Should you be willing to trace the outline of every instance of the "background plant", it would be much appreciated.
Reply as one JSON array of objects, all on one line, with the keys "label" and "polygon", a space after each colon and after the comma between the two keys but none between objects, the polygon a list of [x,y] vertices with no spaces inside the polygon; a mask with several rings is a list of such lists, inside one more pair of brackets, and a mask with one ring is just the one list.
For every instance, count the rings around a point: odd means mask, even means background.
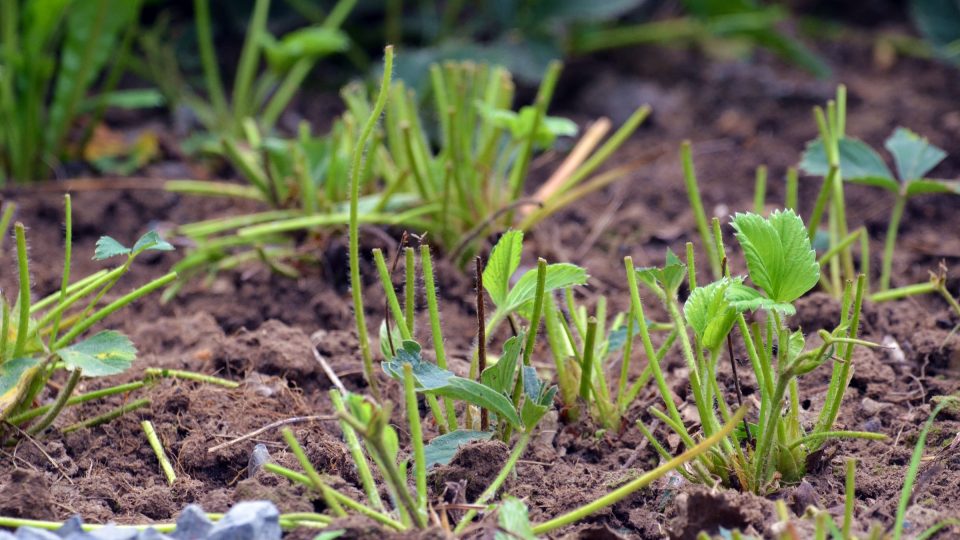
[{"label": "background plant", "polygon": [[[845,181],[883,188],[895,196],[895,202],[890,215],[884,248],[880,285],[881,292],[889,289],[897,236],[907,200],[915,196],[929,194],[960,194],[960,182],[927,178],[927,174],[937,166],[948,154],[906,128],[898,127],[887,139],[884,146],[892,155],[897,173],[893,174],[879,154],[862,141],[839,133],[839,139],[833,142],[836,154],[828,157],[823,144],[820,139],[809,144],[800,165],[801,170],[811,175],[826,176],[830,171],[830,160],[838,162],[839,173]],[[837,114],[842,115],[844,111],[838,110]]]},{"label": "background plant", "polygon": [[66,199],[66,236],[62,284],[59,292],[38,301],[31,298],[25,229],[21,223],[14,224],[19,282],[18,296],[12,305],[6,298],[0,298],[2,325],[0,344],[0,419],[8,420],[26,412],[54,373],[62,369],[69,372],[68,381],[61,386],[53,404],[25,432],[32,434],[40,433],[50,425],[67,404],[81,377],[100,377],[124,372],[136,357],[136,350],[128,338],[115,331],[103,331],[85,339],[80,338],[85,332],[108,316],[140,298],[171,282],[177,275],[170,273],[136,289],[105,305],[99,306],[105,296],[118,282],[141,253],[151,250],[172,250],[172,246],[152,231],[140,238],[132,248],[125,247],[110,237],[102,237],[98,242],[94,259],[105,259],[118,256],[126,257],[123,264],[112,270],[102,270],[71,284],[72,226],[70,198]]},{"label": "background plant", "polygon": [[[577,127],[567,120],[544,116],[560,68],[554,65],[534,104],[512,111],[513,83],[505,69],[471,64],[452,64],[432,67],[438,124],[435,131],[424,127],[413,94],[399,81],[391,86],[386,96],[385,126],[381,132],[372,128],[368,158],[356,172],[361,199],[357,200],[358,220],[366,224],[394,225],[425,232],[448,252],[447,256],[464,263],[490,232],[516,226],[523,231],[592,191],[598,190],[625,175],[634,165],[625,165],[594,174],[643,121],[650,109],[641,106],[628,121],[601,144],[611,127],[605,119],[593,124],[553,175],[532,196],[523,196],[531,161],[536,153],[553,149],[560,135],[575,133]],[[246,261],[260,259],[284,274],[296,274],[295,268],[283,262],[298,258],[290,233],[346,225],[352,158],[356,155],[361,127],[368,123],[375,108],[361,86],[349,86],[341,93],[348,108],[329,134],[314,138],[305,128],[294,141],[262,136],[252,122],[246,122],[243,139],[224,138],[223,149],[249,186],[207,181],[170,181],[166,189],[197,195],[236,197],[261,201],[273,208],[269,211],[184,225],[177,230],[197,247],[175,269],[187,275],[196,270],[229,268]],[[432,133],[436,133],[438,150],[434,152]]]},{"label": "background plant", "polygon": [[[137,94],[113,92],[121,74],[134,32],[141,5],[140,0],[38,1],[4,0],[0,4],[0,185],[8,181],[29,182],[45,178],[63,159],[80,154],[92,135],[92,129],[110,102],[128,101]],[[75,148],[71,148],[70,130],[76,126],[79,115],[92,112],[92,117]],[[104,80],[98,96],[88,96],[89,91],[102,76]]]},{"label": "background plant", "polygon": [[[214,139],[224,136],[241,137],[245,120],[251,117],[259,128],[269,133],[297,91],[320,59],[348,48],[350,40],[339,28],[355,5],[357,0],[339,0],[324,20],[313,25],[292,31],[278,38],[267,29],[271,0],[256,0],[250,17],[229,99],[223,82],[220,67],[221,63],[214,40],[209,0],[194,0],[194,17],[197,45],[203,73],[203,93],[195,92],[185,81],[163,25],[143,35],[140,44],[146,59],[147,73],[166,97],[171,109],[186,107]],[[206,145],[216,151],[217,144]],[[267,69],[259,71],[262,63]]]}]

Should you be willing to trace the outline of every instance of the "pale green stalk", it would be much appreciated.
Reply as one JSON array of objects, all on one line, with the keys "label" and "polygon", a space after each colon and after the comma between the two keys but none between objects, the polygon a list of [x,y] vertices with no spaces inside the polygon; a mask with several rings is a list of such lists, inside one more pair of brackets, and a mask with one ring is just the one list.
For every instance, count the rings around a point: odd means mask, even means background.
[{"label": "pale green stalk", "polygon": [[[432,264],[432,259],[429,245],[424,244],[420,247],[422,271],[431,327],[431,332],[437,365],[442,369],[447,369],[447,364],[443,340],[434,275]],[[453,401],[449,399],[444,399],[447,423],[451,431],[459,428]]]},{"label": "pale green stalk", "polygon": [[418,407],[413,373],[411,364],[405,363],[403,367],[404,378],[403,384],[406,408],[414,459],[414,472],[417,494],[417,511],[426,516],[427,507],[426,464],[422,430]]},{"label": "pale green stalk", "polygon": [[349,217],[349,255],[350,277],[354,312],[365,376],[370,387],[371,392],[375,398],[380,399],[379,385],[376,380],[365,317],[363,309],[362,288],[359,265],[359,186],[363,155],[366,144],[385,106],[389,89],[393,66],[393,46],[386,46],[385,51],[383,76],[373,111],[365,123],[357,142],[352,159],[351,174],[351,193]]},{"label": "pale green stalk", "polygon": [[887,232],[885,240],[880,283],[880,291],[888,291],[890,284],[893,259],[900,222],[902,218],[907,200],[907,196],[902,193],[898,193],[896,199],[890,218]]},{"label": "pale green stalk", "polygon": [[754,213],[762,216],[764,213],[764,209],[766,200],[767,180],[768,175],[766,166],[761,165],[756,169],[754,199]]},{"label": "pale green stalk", "polygon": [[704,439],[700,443],[674,458],[662,464],[653,470],[638,477],[617,489],[595,500],[572,511],[542,523],[533,526],[533,534],[542,535],[581,520],[594,513],[618,502],[641,489],[671,471],[700,456],[732,432],[734,428],[741,420],[746,412],[746,408],[741,408],[733,416],[729,422],[713,435]]},{"label": "pale green stalk", "polygon": [[[371,504],[381,511],[386,511],[383,503],[355,430],[340,418],[339,423],[352,458],[367,497]],[[336,389],[331,389],[329,393],[336,413],[345,413],[346,409],[340,394]]]},{"label": "pale green stalk", "polygon": [[141,425],[150,446],[159,461],[161,468],[167,480],[168,484],[172,486],[176,480],[176,474],[168,458],[161,442],[156,432],[152,423],[148,420],[143,420]]},{"label": "pale green stalk", "polygon": [[684,179],[691,208],[694,214],[698,231],[709,261],[713,275],[718,280],[721,276],[721,267],[720,260],[711,242],[711,238],[694,168],[691,145],[690,141],[683,141],[680,150]]},{"label": "pale green stalk", "polygon": [[309,485],[321,493],[326,504],[337,517],[345,517],[347,514],[332,493],[334,490],[327,485],[320,476],[303,450],[291,429],[288,427],[282,430],[283,437],[291,451],[295,456],[309,479]]}]

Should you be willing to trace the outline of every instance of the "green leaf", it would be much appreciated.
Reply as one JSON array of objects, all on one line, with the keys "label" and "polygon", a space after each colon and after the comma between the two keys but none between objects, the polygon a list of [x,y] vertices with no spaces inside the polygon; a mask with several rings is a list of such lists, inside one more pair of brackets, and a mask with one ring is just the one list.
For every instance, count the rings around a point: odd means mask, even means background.
[{"label": "green leaf", "polygon": [[115,256],[128,255],[131,253],[131,249],[124,246],[110,236],[103,236],[97,241],[93,258],[95,260],[104,260]]},{"label": "green leaf", "polygon": [[913,181],[907,184],[906,194],[909,198],[916,195],[931,194],[960,194],[960,181],[956,181],[932,179],[922,179]]},{"label": "green leaf", "polygon": [[526,429],[531,429],[535,426],[551,407],[555,396],[558,390],[557,386],[548,387],[546,383],[538,377],[535,369],[531,366],[524,366],[521,371],[523,379],[524,399],[521,409],[521,418]]},{"label": "green leaf", "polygon": [[[498,307],[499,310],[508,313],[516,311],[526,318],[531,317],[532,305],[536,295],[537,281],[537,269],[531,269],[524,274],[510,291],[503,305]],[[583,268],[569,263],[556,263],[547,265],[545,279],[545,293],[578,285],[584,285],[589,277]]]},{"label": "green leaf", "polygon": [[960,4],[954,0],[911,0],[910,5],[912,14],[918,28],[926,40],[934,46],[939,56],[956,64],[960,64],[960,20]]},{"label": "green leaf", "polygon": [[[382,320],[379,330],[379,344],[381,352],[384,358],[392,358],[394,355],[390,348],[391,341],[387,333],[386,320]],[[403,339],[398,327],[392,323],[390,331],[392,335],[392,342],[395,347],[403,343]]]},{"label": "green leaf", "polygon": [[272,69],[281,73],[287,71],[298,61],[302,59],[315,60],[321,57],[347,50],[350,44],[349,37],[343,32],[337,29],[320,26],[312,26],[289,32],[277,41],[271,36],[265,36],[264,50],[268,63]]},{"label": "green leaf", "polygon": [[161,251],[172,251],[176,248],[168,242],[162,239],[157,231],[151,230],[143,235],[135,244],[132,249],[133,256],[148,250]]},{"label": "green leaf", "polygon": [[489,410],[516,426],[520,426],[520,419],[510,400],[498,391],[475,381],[456,376],[452,373],[422,359],[420,345],[413,341],[404,341],[396,356],[393,360],[381,363],[383,371],[399,382],[403,380],[403,363],[411,364],[418,391],[430,393],[439,396],[458,399]]},{"label": "green leaf", "polygon": [[727,277],[704,286],[695,288],[691,293],[684,305],[684,315],[701,345],[712,352],[724,343],[726,337],[732,329],[738,311],[726,297],[726,292],[733,283],[740,283]]},{"label": "green leaf", "polygon": [[494,536],[495,540],[537,540],[537,537],[529,520],[528,511],[526,505],[518,498],[508,496],[500,506],[498,514],[498,529]]},{"label": "green leaf", "polygon": [[510,279],[519,266],[522,250],[523,232],[518,230],[510,230],[504,234],[493,248],[482,275],[484,288],[490,296],[493,303],[499,307],[506,302],[510,284]]},{"label": "green leaf", "polygon": [[744,252],[751,280],[766,293],[769,298],[777,303],[791,303],[815,286],[819,282],[820,268],[802,220],[792,210],[778,211],[773,212],[768,219],[752,213],[736,213],[732,223]]},{"label": "green leaf", "polygon": [[905,183],[920,179],[939,164],[947,156],[946,152],[939,148],[930,144],[926,138],[920,136],[906,128],[898,127],[885,142],[886,149],[893,155],[899,178]]},{"label": "green leaf", "polygon": [[445,465],[450,462],[460,447],[476,440],[490,440],[493,434],[492,432],[477,431],[469,430],[457,430],[452,432],[439,436],[430,441],[424,448],[425,454],[426,467],[430,467],[434,465]]},{"label": "green leaf", "polygon": [[23,380],[32,374],[30,370],[40,364],[40,358],[23,357],[10,360],[0,365],[0,414],[11,404],[17,390],[21,385]]},{"label": "green leaf", "polygon": [[789,303],[778,303],[764,296],[758,291],[741,283],[733,283],[727,289],[725,293],[726,298],[730,305],[739,312],[743,312],[760,310],[771,311],[777,311],[787,316],[795,314],[795,309],[793,305]]},{"label": "green leaf", "polygon": [[[853,138],[846,137],[839,141],[840,171],[844,180],[852,182],[876,186],[895,192],[899,190],[899,185],[880,155],[864,142]],[[799,168],[808,175],[825,177],[829,171],[829,165],[821,140],[817,139],[808,143],[807,147],[802,157]]]},{"label": "green leaf", "polygon": [[336,529],[338,530],[325,531],[315,536],[313,540],[334,540],[341,537],[346,533],[346,529]]},{"label": "green leaf", "polygon": [[686,275],[686,265],[668,248],[666,253],[665,264],[663,268],[649,267],[636,268],[637,278],[649,286],[658,286],[662,288],[671,296],[675,295],[682,283]]},{"label": "green leaf", "polygon": [[76,344],[60,349],[57,353],[66,366],[71,369],[81,368],[85,376],[95,377],[117,374],[127,370],[136,358],[137,351],[131,341],[124,335],[115,331],[104,331]]},{"label": "green leaf", "polygon": [[446,386],[435,389],[432,393],[444,397],[462,400],[495,413],[515,427],[522,427],[521,421],[510,399],[490,388],[475,381],[451,375]]},{"label": "green leaf", "polygon": [[485,369],[481,375],[481,379],[483,384],[506,395],[510,395],[512,391],[514,384],[517,362],[521,347],[523,332],[518,336],[511,337],[504,344],[503,353],[495,364]]}]

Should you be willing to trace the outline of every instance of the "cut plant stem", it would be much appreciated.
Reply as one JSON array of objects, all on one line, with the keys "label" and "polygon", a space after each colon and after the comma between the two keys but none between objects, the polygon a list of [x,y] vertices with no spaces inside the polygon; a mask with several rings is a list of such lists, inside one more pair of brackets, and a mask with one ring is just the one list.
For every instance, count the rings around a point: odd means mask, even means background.
[{"label": "cut plant stem", "polygon": [[141,426],[150,445],[157,458],[169,485],[173,485],[176,479],[176,475],[152,423],[148,420],[141,421]]},{"label": "cut plant stem", "polygon": [[172,378],[197,382],[219,386],[230,389],[235,389],[240,387],[240,383],[217,377],[196,372],[164,368],[148,368],[144,370],[144,377],[148,379],[156,377]]},{"label": "cut plant stem", "polygon": [[334,490],[327,485],[319,475],[300,445],[291,429],[288,427],[282,430],[283,437],[291,451],[293,452],[309,480],[309,485],[321,493],[326,504],[337,517],[345,517],[346,513],[343,509],[339,502],[333,495]]},{"label": "cut plant stem", "polygon": [[907,195],[902,192],[897,194],[895,203],[892,210],[885,240],[880,282],[880,292],[885,291],[889,289],[891,277],[893,259],[894,255],[899,227],[907,201]]},{"label": "cut plant stem", "polygon": [[417,511],[426,516],[427,507],[426,463],[424,449],[423,437],[417,401],[412,365],[404,362],[403,367],[404,380],[403,384],[408,423],[410,428],[410,435],[414,458],[414,471],[417,494]]},{"label": "cut plant stem", "polygon": [[351,193],[349,215],[349,256],[350,276],[354,313],[363,364],[364,373],[373,395],[376,399],[380,399],[379,388],[373,366],[373,362],[364,312],[359,264],[359,205],[360,177],[366,144],[385,106],[389,92],[393,63],[393,46],[387,46],[384,51],[384,69],[380,87],[373,109],[360,134],[352,157],[351,168]]},{"label": "cut plant stem", "polygon": [[591,316],[587,322],[586,335],[584,341],[583,359],[579,392],[580,397],[586,402],[590,404],[591,392],[591,381],[594,368],[595,344],[598,323],[597,318]]},{"label": "cut plant stem", "polygon": [[67,434],[82,429],[92,428],[112,421],[130,412],[150,405],[150,399],[144,398],[134,401],[92,418],[66,427],[61,432]]},{"label": "cut plant stem", "polygon": [[[432,264],[432,258],[429,245],[423,243],[420,247],[421,265],[431,327],[431,332],[437,364],[440,369],[447,369],[447,363],[442,333],[434,274]],[[458,426],[453,400],[444,398],[444,403],[448,426],[451,431],[456,430]]]},{"label": "cut plant stem", "polygon": [[706,216],[701,198],[693,162],[691,145],[690,141],[684,141],[681,145],[680,152],[684,178],[690,204],[696,221],[697,227],[715,279],[719,279],[721,275],[721,268],[719,258],[713,246]]}]

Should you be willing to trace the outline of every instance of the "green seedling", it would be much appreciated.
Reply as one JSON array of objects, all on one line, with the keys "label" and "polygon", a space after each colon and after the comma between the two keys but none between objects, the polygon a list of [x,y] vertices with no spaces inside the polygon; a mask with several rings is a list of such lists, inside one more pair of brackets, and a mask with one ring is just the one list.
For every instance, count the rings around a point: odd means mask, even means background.
[{"label": "green seedling", "polygon": [[[142,101],[155,102],[153,91],[114,91],[124,70],[141,5],[140,0],[95,0],[76,2],[40,2],[16,0],[3,0],[0,4],[0,186],[9,181],[24,183],[41,180],[63,160],[82,154],[107,105],[114,103],[129,105]],[[80,141],[67,141],[81,115],[91,115]],[[103,82],[98,96],[88,96],[89,91],[101,78]],[[74,155],[67,142],[74,142],[81,151]]]},{"label": "green seedling", "polygon": [[[519,265],[522,246],[522,232],[510,231],[500,239],[482,273],[478,259],[478,350],[468,378],[458,377],[448,370],[429,246],[421,246],[421,265],[429,313],[435,363],[424,360],[419,343],[415,341],[414,317],[411,312],[413,299],[412,288],[416,282],[413,272],[413,248],[407,248],[407,310],[401,307],[382,253],[373,251],[387,300],[386,318],[381,328],[380,347],[386,361],[382,363],[383,371],[396,380],[402,380],[405,366],[411,366],[417,392],[424,393],[440,432],[456,434],[460,425],[477,437],[490,438],[495,432],[506,442],[514,430],[532,427],[546,412],[556,391],[539,380],[530,360],[537,335],[545,294],[555,289],[585,282],[586,276],[582,269],[571,265],[548,265],[542,259],[537,269],[530,270],[510,289],[509,281]],[[504,320],[522,313],[530,325],[506,341],[501,355],[489,367],[486,351],[488,336]],[[497,309],[491,317],[486,318],[482,291],[496,299]],[[461,420],[454,413],[456,400],[468,405]],[[490,419],[492,413],[496,421],[492,431]],[[473,410],[471,406],[479,411],[479,424]],[[460,441],[465,435],[450,435]],[[515,329],[518,323],[511,319]],[[396,325],[390,323],[391,315]]]},{"label": "green seedling", "polygon": [[833,164],[839,169],[832,174],[840,174],[845,181],[883,188],[895,196],[895,202],[890,215],[884,248],[880,285],[881,292],[889,289],[897,235],[907,201],[916,196],[930,194],[960,194],[960,181],[950,181],[926,177],[948,154],[906,128],[898,127],[885,142],[885,147],[893,157],[896,175],[888,168],[882,157],[867,144],[857,139],[839,134],[839,139],[831,142],[836,147],[827,153],[821,139],[809,143],[799,167],[807,174],[821,176],[829,175]]},{"label": "green seedling", "polygon": [[[711,484],[717,479],[726,485],[761,493],[775,489],[779,482],[792,483],[803,478],[807,456],[831,437],[879,438],[877,434],[832,430],[848,383],[854,346],[872,346],[857,338],[863,294],[863,278],[858,279],[856,288],[848,281],[844,291],[841,320],[832,332],[819,331],[819,345],[806,349],[806,337],[799,331],[790,332],[784,321],[795,312],[794,302],[818,283],[820,268],[802,220],[791,210],[773,212],[767,219],[755,214],[737,214],[731,223],[742,248],[753,287],[746,284],[746,278],[728,275],[699,287],[690,246],[686,265],[669,251],[663,268],[633,268],[632,261],[626,260],[633,312],[653,375],[667,411],[651,408],[651,412],[677,434],[688,449],[696,442],[686,427],[659,366],[658,355],[653,349],[637,283],[642,282],[667,309],[689,370],[691,391],[704,436],[712,436],[731,413],[716,378],[722,355],[732,355],[735,328],[747,352],[756,378],[761,405],[756,423],[745,423],[735,436],[723,439],[716,448],[698,459],[693,468],[682,473],[690,479]],[[836,358],[826,401],[814,428],[808,432],[800,423],[798,377],[818,368],[832,358]],[[645,436],[665,458],[669,454],[648,429],[639,425]],[[677,294],[685,279],[689,279],[690,294],[682,308]],[[725,248],[720,241],[713,247],[725,262]],[[749,312],[759,312],[752,324],[746,319]],[[732,368],[736,374],[736,364],[731,356]]]},{"label": "green seedling", "polygon": [[[203,138],[212,149],[217,149],[216,140],[224,136],[242,137],[246,118],[252,118],[261,129],[270,132],[296,92],[319,60],[332,54],[345,51],[351,42],[339,28],[355,5],[357,0],[340,0],[322,22],[275,37],[267,29],[271,0],[256,0],[240,55],[229,100],[222,80],[211,20],[210,0],[194,0],[195,29],[204,82],[203,94],[194,91],[184,80],[163,25],[145,34],[140,43],[146,57],[146,72],[165,96],[171,109],[184,106],[192,112],[207,131]],[[258,73],[260,63],[266,63],[267,69]]]},{"label": "green seedling", "polygon": [[[844,510],[841,523],[837,523],[829,511],[810,506],[800,519],[814,521],[814,538],[821,539],[831,538],[837,540],[898,540],[903,537],[906,520],[906,511],[910,504],[913,489],[923,457],[927,436],[938,413],[945,407],[958,403],[958,398],[950,396],[941,396],[933,399],[937,404],[926,423],[921,430],[906,472],[896,514],[892,528],[888,530],[878,524],[871,526],[864,534],[854,533],[854,506],[856,498],[856,460],[851,458],[846,460],[845,469],[845,485]],[[780,520],[774,529],[783,531],[775,537],[781,540],[800,540],[800,534],[792,522],[792,515],[782,499],[776,501],[778,516]],[[960,527],[960,519],[947,518],[910,537],[924,540],[935,537],[945,529]],[[730,538],[754,539],[736,531],[731,531]],[[706,540],[714,538],[702,532],[698,538]]]},{"label": "green seedling", "polygon": [[16,426],[18,417],[25,414],[54,373],[62,370],[69,372],[68,380],[61,387],[52,406],[47,407],[40,417],[25,430],[30,434],[38,434],[50,426],[69,401],[81,377],[102,377],[120,373],[128,369],[136,356],[136,349],[127,337],[115,331],[107,330],[82,339],[87,331],[108,316],[172,281],[177,276],[171,273],[142,286],[104,306],[100,305],[105,296],[128,271],[136,258],[144,252],[153,250],[168,251],[174,248],[152,230],[140,238],[132,248],[125,247],[115,240],[105,236],[98,241],[94,259],[101,260],[120,256],[125,260],[117,269],[100,271],[71,284],[72,226],[70,197],[65,198],[66,212],[66,232],[63,275],[60,292],[35,302],[30,292],[29,267],[24,226],[20,223],[14,224],[19,281],[19,295],[13,305],[5,298],[0,298],[2,310],[2,329],[0,333],[0,418]]},{"label": "green seedling", "polygon": [[[628,379],[633,349],[633,342],[638,330],[631,312],[619,313],[608,322],[606,297],[598,297],[594,315],[590,316],[585,306],[578,304],[572,289],[565,289],[565,304],[559,303],[551,296],[546,299],[543,317],[551,353],[553,357],[565,414],[570,419],[576,419],[584,406],[603,428],[616,432],[620,430],[623,415],[649,381],[651,374],[649,363],[638,379],[631,384]],[[676,341],[676,334],[671,332],[656,353],[660,361]],[[608,383],[609,370],[620,359],[619,376],[615,388]],[[649,328],[672,329],[671,325],[648,323]]]}]

